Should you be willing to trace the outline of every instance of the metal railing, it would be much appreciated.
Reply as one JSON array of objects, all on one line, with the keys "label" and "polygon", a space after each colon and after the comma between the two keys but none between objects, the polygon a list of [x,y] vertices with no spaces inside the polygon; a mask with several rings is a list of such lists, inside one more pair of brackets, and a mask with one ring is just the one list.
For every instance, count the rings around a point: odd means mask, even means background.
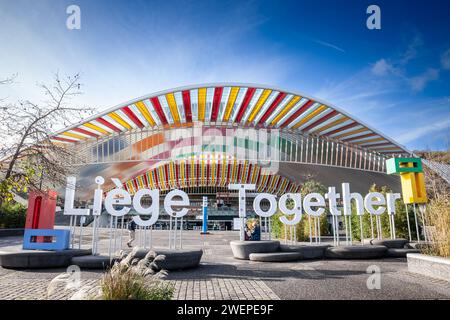
[{"label": "metal railing", "polygon": [[[161,161],[174,161],[194,157],[199,159],[215,157],[220,161],[228,159],[247,160],[257,162],[277,162],[309,164],[339,167],[385,173],[385,165],[386,155],[363,148],[357,145],[338,141],[325,137],[304,135],[287,131],[277,130],[255,129],[251,131],[235,128],[207,127],[203,126],[199,128],[194,126],[187,128],[153,129],[145,129],[113,134],[107,137],[86,140],[69,146],[72,156],[67,160],[68,164],[76,166],[94,164],[108,164],[128,162],[142,162],[157,163]],[[226,130],[229,134],[221,135]],[[389,157],[402,155],[391,154]]]}]

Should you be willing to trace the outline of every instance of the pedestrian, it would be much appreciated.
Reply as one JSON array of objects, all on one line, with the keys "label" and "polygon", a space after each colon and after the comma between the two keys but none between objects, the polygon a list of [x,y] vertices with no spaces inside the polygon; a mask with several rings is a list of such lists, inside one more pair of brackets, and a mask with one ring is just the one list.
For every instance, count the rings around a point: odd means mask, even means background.
[{"label": "pedestrian", "polygon": [[137,226],[133,219],[132,218],[130,223],[129,221],[128,227],[129,235],[129,239],[127,243],[127,245],[130,249],[132,247],[132,243],[135,239],[135,231]]}]

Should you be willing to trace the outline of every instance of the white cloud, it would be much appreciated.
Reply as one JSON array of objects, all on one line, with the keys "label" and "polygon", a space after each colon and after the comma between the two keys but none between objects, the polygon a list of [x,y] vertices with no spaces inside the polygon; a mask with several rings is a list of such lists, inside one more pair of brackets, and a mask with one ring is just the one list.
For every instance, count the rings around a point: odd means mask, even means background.
[{"label": "white cloud", "polygon": [[415,58],[418,54],[418,48],[420,48],[423,44],[422,36],[418,33],[414,38],[409,44],[406,50],[401,56],[399,63],[401,65],[405,65],[411,60]]},{"label": "white cloud", "polygon": [[439,120],[433,123],[428,123],[423,126],[414,128],[413,130],[409,129],[406,133],[399,135],[396,140],[402,143],[408,143],[429,134],[450,128],[450,117],[443,120]]},{"label": "white cloud", "polygon": [[450,70],[450,49],[447,49],[441,56],[441,64],[442,68],[446,70]]},{"label": "white cloud", "polygon": [[410,78],[410,85],[413,91],[422,91],[426,86],[429,82],[436,80],[439,78],[439,69],[430,68],[420,75],[415,77]]},{"label": "white cloud", "polygon": [[[224,20],[212,25],[208,31],[191,22],[189,14],[177,16],[177,24],[167,23],[163,17],[151,17],[152,24],[146,21],[136,21],[128,27],[129,16],[111,16],[115,19],[114,30],[109,30],[110,25],[103,20],[85,21],[80,31],[68,31],[64,23],[59,23],[61,16],[65,18],[65,10],[60,11],[60,17],[48,17],[46,33],[34,26],[41,20],[12,14],[5,10],[0,10],[0,20],[4,26],[0,31],[0,38],[9,46],[8,50],[0,50],[0,77],[18,73],[17,84],[0,89],[0,97],[7,96],[13,101],[19,98],[39,101],[42,97],[40,90],[35,86],[35,82],[49,82],[53,72],[58,70],[63,74],[71,74],[81,72],[84,94],[76,99],[78,103],[104,109],[137,97],[161,90],[185,85],[209,82],[245,82],[264,83],[283,86],[284,81],[289,78],[299,60],[280,50],[275,44],[267,43],[264,50],[242,49],[254,31],[266,19],[256,14],[250,14],[252,8],[239,6],[239,10],[231,11]],[[36,8],[43,15],[54,10],[38,3]],[[102,36],[95,38],[92,32],[87,31],[89,27]],[[185,10],[195,10],[186,6]],[[139,30],[138,34],[129,30]],[[245,6],[257,5],[249,3]]]},{"label": "white cloud", "polygon": [[393,70],[393,66],[384,59],[380,59],[374,64],[371,70],[373,74],[377,75],[378,76],[384,76],[391,72]]}]

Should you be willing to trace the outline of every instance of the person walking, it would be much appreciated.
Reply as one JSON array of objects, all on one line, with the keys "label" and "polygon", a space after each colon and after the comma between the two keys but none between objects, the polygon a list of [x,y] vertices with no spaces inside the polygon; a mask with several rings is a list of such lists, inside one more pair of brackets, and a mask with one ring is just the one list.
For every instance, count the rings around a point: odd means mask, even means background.
[{"label": "person walking", "polygon": [[135,239],[135,232],[137,225],[134,221],[133,218],[130,223],[129,221],[128,227],[129,235],[129,239],[127,243],[127,245],[130,249],[132,247],[132,243]]}]

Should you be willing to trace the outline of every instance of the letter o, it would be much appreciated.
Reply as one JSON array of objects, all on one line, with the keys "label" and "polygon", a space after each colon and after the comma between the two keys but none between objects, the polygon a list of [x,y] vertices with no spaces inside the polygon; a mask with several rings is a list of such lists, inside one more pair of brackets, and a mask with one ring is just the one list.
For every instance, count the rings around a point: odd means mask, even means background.
[{"label": "letter o", "polygon": [[[256,214],[260,216],[261,217],[271,217],[276,212],[277,208],[277,202],[275,196],[271,194],[267,193],[259,193],[255,198],[253,202],[253,208]],[[270,205],[269,209],[266,211],[262,210],[260,206],[261,201],[264,200],[264,199],[268,201],[269,201]]]}]

